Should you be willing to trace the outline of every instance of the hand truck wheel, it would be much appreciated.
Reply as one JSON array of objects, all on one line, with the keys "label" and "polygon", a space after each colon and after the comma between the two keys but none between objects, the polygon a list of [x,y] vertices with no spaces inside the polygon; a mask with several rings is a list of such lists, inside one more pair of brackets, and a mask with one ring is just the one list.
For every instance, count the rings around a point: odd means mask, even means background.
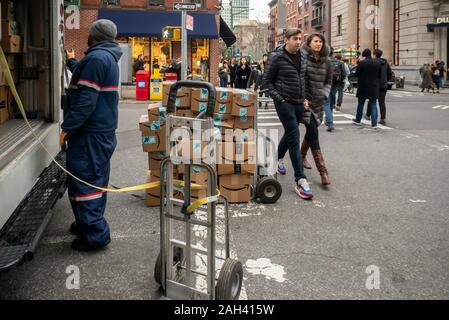
[{"label": "hand truck wheel", "polygon": [[216,300],[238,300],[239,298],[243,282],[243,265],[239,261],[232,259],[227,258],[225,261],[219,275],[217,283],[215,289],[216,296]]},{"label": "hand truck wheel", "polygon": [[[160,285],[162,285],[162,257],[160,251],[159,253],[156,262],[154,272],[154,277],[156,282]],[[174,247],[173,267],[177,265],[175,264],[181,263],[183,259],[184,256],[182,248],[176,247]]]},{"label": "hand truck wheel", "polygon": [[268,204],[273,204],[278,201],[282,194],[282,187],[280,183],[275,179],[271,177],[265,177],[258,181],[256,188],[256,192],[257,198],[259,198],[261,203]]}]

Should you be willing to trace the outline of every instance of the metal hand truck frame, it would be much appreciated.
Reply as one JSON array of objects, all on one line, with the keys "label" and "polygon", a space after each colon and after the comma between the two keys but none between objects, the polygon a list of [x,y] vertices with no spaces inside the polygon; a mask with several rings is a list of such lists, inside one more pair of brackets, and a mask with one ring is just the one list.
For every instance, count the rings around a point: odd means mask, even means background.
[{"label": "metal hand truck frame", "polygon": [[[171,140],[172,131],[181,128],[190,130],[190,135],[194,129],[208,130],[213,133],[214,125],[213,117],[215,106],[215,98],[216,92],[214,86],[210,83],[195,81],[179,81],[171,86],[167,108],[166,139],[169,156],[161,162],[161,204],[160,209],[161,249],[156,262],[154,275],[157,282],[161,285],[166,297],[170,299],[235,300],[239,298],[243,280],[243,268],[240,262],[230,258],[230,240],[228,203],[226,199],[218,195],[217,188],[217,177],[215,168],[209,163],[191,164],[191,159],[179,158],[177,154],[177,148]],[[196,88],[205,88],[209,91],[207,111],[194,118],[174,117],[177,90],[183,87]],[[196,166],[206,169],[208,174],[207,203],[203,206],[207,207],[207,221],[197,219],[194,212],[190,212],[191,202],[191,166]],[[221,198],[225,206],[225,257],[216,257],[216,206]],[[175,198],[175,189],[173,181],[173,175],[174,165],[184,162],[184,201]],[[206,248],[193,245],[191,235],[194,226],[207,227],[207,243]],[[192,269],[192,253],[199,253],[207,256],[207,272],[203,273]],[[171,237],[173,221],[185,223],[184,227],[186,234],[184,242]],[[204,276],[207,280],[207,293],[193,286],[193,274]],[[225,260],[217,280],[216,278],[216,259]],[[180,271],[185,273],[184,280],[177,277]],[[214,143],[214,135],[210,134],[210,142]]]}]

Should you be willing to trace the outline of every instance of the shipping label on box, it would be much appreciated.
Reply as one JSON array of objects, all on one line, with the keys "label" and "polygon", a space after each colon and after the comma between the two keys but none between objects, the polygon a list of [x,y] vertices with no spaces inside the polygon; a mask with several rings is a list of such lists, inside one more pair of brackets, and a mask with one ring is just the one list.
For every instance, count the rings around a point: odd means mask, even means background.
[{"label": "shipping label on box", "polygon": [[232,115],[233,106],[232,103],[226,103],[216,102],[214,113],[216,114],[227,115]]},{"label": "shipping label on box", "polygon": [[149,122],[160,121],[166,121],[167,115],[166,111],[166,107],[163,107],[162,103],[153,103],[148,106],[148,118]]},{"label": "shipping label on box", "polygon": [[229,129],[233,129],[234,127],[234,117],[227,115],[214,114],[214,126],[223,130]]},{"label": "shipping label on box", "polygon": [[228,104],[232,105],[233,97],[233,89],[229,88],[216,88],[216,99],[217,103],[222,104]]},{"label": "shipping label on box", "polygon": [[15,21],[8,20],[4,20],[1,22],[2,32],[2,38],[5,37],[9,36],[18,35],[19,33],[18,27],[18,23]]},{"label": "shipping label on box", "polygon": [[234,174],[232,175],[223,175],[219,177],[219,186],[221,194],[231,203],[248,203],[251,199],[251,176],[246,174],[238,175]]},{"label": "shipping label on box", "polygon": [[207,89],[203,88],[193,88],[191,91],[192,100],[200,102],[208,102],[209,92]]},{"label": "shipping label on box", "polygon": [[162,121],[147,122],[149,116],[145,115],[146,116],[142,116],[139,124],[142,135],[142,143],[144,152],[148,152],[165,151],[166,149],[166,123]]}]

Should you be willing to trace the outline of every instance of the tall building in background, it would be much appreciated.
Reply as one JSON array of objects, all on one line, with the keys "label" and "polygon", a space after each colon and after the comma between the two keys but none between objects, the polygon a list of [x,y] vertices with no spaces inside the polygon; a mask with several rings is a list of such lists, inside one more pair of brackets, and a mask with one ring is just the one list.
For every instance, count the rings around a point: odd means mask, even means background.
[{"label": "tall building in background", "polygon": [[432,63],[437,60],[443,60],[447,63],[449,59],[449,0],[334,0],[332,12],[332,40],[335,48],[346,48],[346,52],[350,52],[351,48],[361,51],[366,48],[374,49],[379,48],[384,51],[384,56],[391,64],[397,76],[405,76],[407,83],[416,83],[420,82],[419,67],[425,63]]},{"label": "tall building in background", "polygon": [[222,0],[222,7],[221,16],[229,26],[233,28],[237,24],[241,21],[249,20],[249,0]]},{"label": "tall building in background", "polygon": [[274,50],[277,46],[283,42],[284,35],[284,31],[286,27],[286,0],[273,0],[269,2],[270,12],[270,16],[269,37],[268,41],[270,45],[270,50]]}]

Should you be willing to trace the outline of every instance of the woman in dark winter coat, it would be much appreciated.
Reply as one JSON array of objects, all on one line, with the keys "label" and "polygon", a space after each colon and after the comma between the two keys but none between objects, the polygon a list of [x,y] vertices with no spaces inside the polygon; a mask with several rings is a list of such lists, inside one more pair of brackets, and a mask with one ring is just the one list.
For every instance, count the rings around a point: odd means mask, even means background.
[{"label": "woman in dark winter coat", "polygon": [[329,185],[330,181],[329,176],[321,150],[319,139],[319,133],[318,128],[323,121],[324,109],[324,105],[325,101],[329,96],[332,84],[332,65],[329,58],[330,48],[325,44],[325,39],[322,35],[317,33],[309,36],[306,42],[301,49],[302,68],[305,68],[305,96],[309,103],[309,108],[305,110],[303,123],[306,125],[307,131],[301,147],[302,157],[305,169],[312,169],[306,158],[307,153],[309,148],[311,148],[315,163],[320,174],[323,185]]},{"label": "woman in dark winter coat", "polygon": [[230,74],[230,83],[229,83],[231,88],[235,88],[236,82],[236,73],[238,66],[237,62],[235,57],[233,57],[229,66]]},{"label": "woman in dark winter coat", "polygon": [[236,88],[241,89],[247,89],[248,80],[249,80],[251,73],[251,68],[249,63],[246,58],[242,58],[239,67],[237,68],[236,75]]},{"label": "woman in dark winter coat", "polygon": [[427,89],[427,92],[430,92],[430,89],[432,89],[432,92],[435,93],[435,86],[433,78],[433,74],[431,66],[429,64],[425,64],[423,72],[423,79],[421,85],[420,83],[420,88],[422,88],[422,92]]}]

